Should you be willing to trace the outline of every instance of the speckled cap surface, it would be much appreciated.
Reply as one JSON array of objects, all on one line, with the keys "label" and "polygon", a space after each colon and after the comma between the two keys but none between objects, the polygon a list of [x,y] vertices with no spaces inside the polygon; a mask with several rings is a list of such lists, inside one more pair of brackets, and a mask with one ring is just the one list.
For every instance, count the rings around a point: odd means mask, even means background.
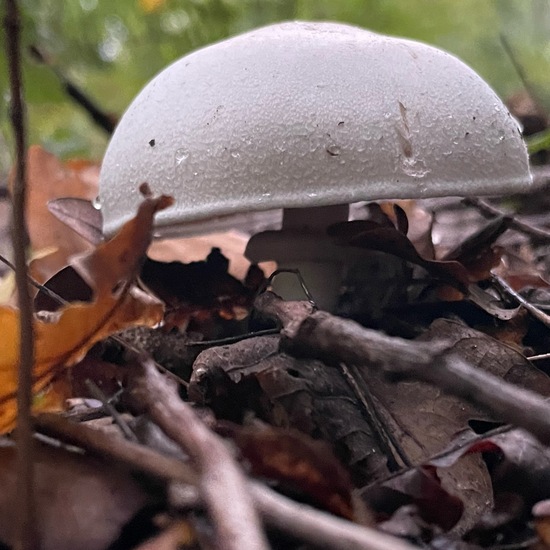
[{"label": "speckled cap surface", "polygon": [[494,91],[473,71],[452,55],[427,45],[408,40],[383,36],[350,26],[333,23],[291,22],[265,27],[198,50],[175,62],[153,79],[133,101],[117,127],[104,158],[99,184],[105,234],[110,235],[134,214],[140,198],[137,186],[147,180],[154,192],[174,195],[177,204],[156,216],[159,235],[182,235],[206,231],[215,220],[217,229],[231,226],[231,214],[287,207],[303,207],[356,202],[363,200],[499,194],[526,190],[531,182],[527,154],[518,126]]}]

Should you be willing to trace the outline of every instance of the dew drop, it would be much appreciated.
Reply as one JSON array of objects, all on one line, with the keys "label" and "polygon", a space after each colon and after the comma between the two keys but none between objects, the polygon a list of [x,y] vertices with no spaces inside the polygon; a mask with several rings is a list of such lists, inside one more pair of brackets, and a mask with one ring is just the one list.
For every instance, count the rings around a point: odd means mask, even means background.
[{"label": "dew drop", "polygon": [[189,156],[189,151],[183,148],[181,148],[176,150],[175,157],[176,165],[178,166],[184,162]]},{"label": "dew drop", "polygon": [[326,147],[326,152],[331,156],[339,156],[341,153],[341,147],[337,145],[330,145]]},{"label": "dew drop", "polygon": [[102,201],[100,196],[98,195],[92,200],[92,204],[93,208],[97,210],[101,210],[102,206]]}]

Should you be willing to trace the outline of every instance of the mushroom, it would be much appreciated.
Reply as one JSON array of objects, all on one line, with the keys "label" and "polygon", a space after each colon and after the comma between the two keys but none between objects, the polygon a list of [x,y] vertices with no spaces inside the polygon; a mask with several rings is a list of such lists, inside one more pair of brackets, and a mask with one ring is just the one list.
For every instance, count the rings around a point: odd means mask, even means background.
[{"label": "mushroom", "polygon": [[[364,200],[502,194],[527,190],[531,183],[527,154],[518,125],[492,89],[472,70],[451,54],[418,42],[380,35],[355,27],[334,23],[287,22],[255,30],[190,53],[164,70],[142,90],[122,118],[105,154],[99,182],[105,235],[113,234],[134,212],[139,200],[138,185],[146,180],[155,191],[175,196],[175,206],[158,214],[156,229],[158,237],[191,235],[233,227],[236,215],[284,208],[282,229],[253,235],[245,252],[251,261],[276,260],[280,266],[299,267],[314,296],[324,308],[333,308],[342,272],[354,253],[330,243],[325,236],[326,226],[349,218],[349,204]],[[291,290],[282,290],[283,298],[296,297]]]}]

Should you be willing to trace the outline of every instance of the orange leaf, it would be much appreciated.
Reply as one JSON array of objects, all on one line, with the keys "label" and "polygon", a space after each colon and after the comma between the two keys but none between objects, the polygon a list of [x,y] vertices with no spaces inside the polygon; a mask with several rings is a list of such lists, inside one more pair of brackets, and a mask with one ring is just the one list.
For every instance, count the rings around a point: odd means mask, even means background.
[{"label": "orange leaf", "polygon": [[[70,367],[80,360],[95,343],[118,331],[138,325],[154,325],[162,321],[163,307],[158,300],[131,285],[138,271],[143,256],[151,238],[152,223],[155,212],[171,204],[171,199],[163,196],[157,199],[147,198],[142,204],[135,218],[129,221],[116,236],[85,257],[80,257],[74,266],[95,290],[95,301],[88,303],[73,303],[59,310],[53,323],[35,319],[35,361],[33,371],[33,393],[36,398],[33,407],[34,412],[61,408],[67,393],[60,376],[64,368]],[[5,433],[14,427],[17,411],[15,398],[18,379],[19,347],[19,312],[13,308],[3,307],[0,311],[0,325],[4,331],[0,343],[0,432]],[[48,388],[56,376],[58,377],[54,385]]]}]

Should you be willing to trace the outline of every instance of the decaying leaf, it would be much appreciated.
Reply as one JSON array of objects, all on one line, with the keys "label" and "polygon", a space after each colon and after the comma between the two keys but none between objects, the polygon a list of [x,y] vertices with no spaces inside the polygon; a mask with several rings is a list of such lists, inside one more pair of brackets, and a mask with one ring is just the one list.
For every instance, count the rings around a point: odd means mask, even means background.
[{"label": "decaying leaf", "polygon": [[[378,410],[393,438],[407,455],[413,464],[424,462],[432,455],[443,450],[456,433],[466,428],[471,419],[488,419],[487,415],[479,408],[421,382],[401,382],[397,384],[389,384],[375,373],[369,372],[360,382],[364,384],[376,399]],[[535,368],[517,350],[463,324],[456,321],[440,319],[432,324],[430,328],[419,340],[426,341],[447,341],[452,352],[478,368],[511,382],[546,395],[550,395],[550,378]],[[489,509],[491,501],[491,487],[486,468],[479,456],[473,455],[453,464],[450,468],[439,473],[444,487],[451,493],[462,498],[465,505],[465,514],[461,524],[466,528],[472,526],[483,512]]]},{"label": "decaying leaf", "polygon": [[[50,387],[54,378],[63,368],[71,366],[81,359],[93,344],[122,329],[138,325],[153,325],[161,322],[163,309],[161,304],[155,299],[131,285],[151,238],[151,228],[155,212],[171,204],[171,199],[163,196],[157,199],[145,198],[134,220],[129,221],[113,239],[101,245],[90,254],[76,259],[73,266],[94,290],[96,299],[90,303],[76,303],[66,306],[57,312],[53,321],[34,320],[35,342],[35,362],[33,372],[33,393],[42,397],[34,402],[34,411],[58,410],[62,407],[65,394],[59,387]],[[13,428],[16,417],[16,404],[15,397],[18,377],[19,345],[19,316],[17,310],[5,307],[0,309],[0,325],[3,329],[3,337],[0,343],[0,432],[4,433]],[[44,394],[48,393],[48,388],[52,393],[47,399]]]},{"label": "decaying leaf", "polygon": [[61,198],[48,201],[48,209],[58,220],[62,222],[90,243],[96,245],[104,240],[102,229],[102,216],[101,211],[94,206],[93,202],[88,200],[75,198]]},{"label": "decaying leaf", "polygon": [[421,249],[428,257],[422,256],[405,233],[408,229],[408,224],[402,218],[407,216],[402,210],[399,218],[396,218],[397,227],[386,218],[379,221],[367,220],[357,220],[333,225],[329,229],[329,234],[340,241],[349,245],[390,254],[423,268],[429,273],[438,289],[438,295],[444,300],[460,300],[466,296],[477,305],[492,315],[502,318],[511,318],[515,313],[496,306],[494,298],[484,300],[480,289],[475,288],[473,283],[490,278],[491,270],[500,263],[502,249],[493,245],[495,241],[509,226],[510,222],[509,218],[500,218],[491,222],[467,239],[442,259],[436,260],[431,257],[432,251],[424,245]]},{"label": "decaying leaf", "polygon": [[145,286],[165,302],[167,306],[165,321],[166,328],[178,327],[182,331],[189,330],[200,333],[210,339],[216,337],[216,325],[225,321],[241,321],[248,315],[255,293],[264,280],[263,272],[255,265],[250,266],[244,283],[240,281],[228,273],[229,261],[218,248],[213,248],[204,261],[197,261],[185,264],[180,262],[160,262],[147,258],[141,271],[140,279]]},{"label": "decaying leaf", "polygon": [[334,455],[327,443],[315,440],[295,430],[285,430],[263,425],[255,424],[243,427],[225,422],[219,422],[217,431],[225,435],[230,435],[249,465],[254,475],[276,481],[284,489],[302,493],[303,497],[339,516],[352,520],[364,521],[364,510],[354,509],[353,486],[348,473]]},{"label": "decaying leaf", "polygon": [[410,469],[387,480],[370,486],[361,491],[361,496],[382,519],[390,516],[401,507],[411,504],[415,505],[421,518],[428,523],[437,525],[446,530],[451,529],[459,520],[463,512],[464,505],[460,498],[449,493],[442,484],[435,467],[428,465]]},{"label": "decaying leaf", "polygon": [[425,259],[435,259],[436,254],[432,236],[432,229],[434,218],[433,214],[422,207],[422,201],[412,200],[400,200],[400,201],[389,203],[382,203],[380,206],[383,211],[394,223],[398,227],[396,220],[397,216],[396,212],[403,212],[402,216],[406,219],[407,230],[402,232],[406,235],[413,244],[418,253]]},{"label": "decaying leaf", "polygon": [[330,226],[329,234],[337,239],[350,245],[392,254],[424,268],[434,277],[444,282],[453,283],[459,286],[465,286],[470,282],[467,270],[458,261],[445,261],[427,260],[420,256],[411,242],[405,235],[393,226],[384,225],[368,220],[358,220]]},{"label": "decaying leaf", "polygon": [[486,544],[502,539],[508,525],[524,519],[534,504],[550,498],[550,449],[541,444],[535,437],[521,429],[512,429],[505,432],[481,439],[477,438],[469,444],[465,441],[459,448],[431,461],[430,464],[442,470],[449,467],[467,454],[483,453],[491,466],[491,475],[495,500],[495,507],[479,517],[474,528],[468,535],[469,540]]},{"label": "decaying leaf", "polygon": [[220,418],[241,421],[245,411],[252,411],[259,417],[277,426],[294,428],[304,433],[329,442],[335,453],[349,469],[356,484],[363,484],[388,475],[386,459],[372,430],[365,418],[361,405],[339,370],[312,359],[298,359],[279,351],[279,338],[266,336],[249,339],[229,346],[213,347],[201,353],[194,364],[194,369],[189,388],[189,396],[194,401],[210,405]]}]

